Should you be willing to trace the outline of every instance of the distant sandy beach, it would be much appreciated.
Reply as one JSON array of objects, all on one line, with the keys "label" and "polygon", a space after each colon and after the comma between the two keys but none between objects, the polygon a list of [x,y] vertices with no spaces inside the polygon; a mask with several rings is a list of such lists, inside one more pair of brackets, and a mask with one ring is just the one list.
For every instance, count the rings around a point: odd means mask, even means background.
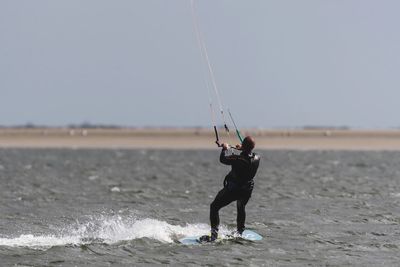
[{"label": "distant sandy beach", "polygon": [[[0,148],[102,148],[145,149],[216,149],[214,131],[206,129],[186,128],[182,129],[166,128],[134,129],[130,128],[116,129],[79,129],[57,128],[36,128],[32,129],[18,128],[0,128]],[[286,150],[400,150],[400,130],[283,130],[269,130],[247,129],[242,133],[253,135],[256,140],[257,149]],[[233,132],[229,136],[221,130],[220,137],[221,141],[233,144],[239,142]]]}]

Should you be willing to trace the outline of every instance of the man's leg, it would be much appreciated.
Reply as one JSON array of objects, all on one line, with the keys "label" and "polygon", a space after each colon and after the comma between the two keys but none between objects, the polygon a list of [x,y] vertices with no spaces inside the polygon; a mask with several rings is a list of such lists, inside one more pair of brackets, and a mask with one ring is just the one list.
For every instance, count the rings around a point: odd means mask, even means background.
[{"label": "man's leg", "polygon": [[242,197],[237,200],[237,230],[239,234],[242,234],[245,229],[245,224],[246,216],[245,207],[249,200],[251,196],[251,191],[246,191],[243,195]]},{"label": "man's leg", "polygon": [[218,227],[220,222],[219,219],[219,211],[221,208],[226,206],[235,200],[235,195],[231,192],[225,188],[221,190],[220,190],[213,202],[211,203],[210,207],[210,211],[211,233],[211,237],[212,239],[216,239],[218,235]]}]

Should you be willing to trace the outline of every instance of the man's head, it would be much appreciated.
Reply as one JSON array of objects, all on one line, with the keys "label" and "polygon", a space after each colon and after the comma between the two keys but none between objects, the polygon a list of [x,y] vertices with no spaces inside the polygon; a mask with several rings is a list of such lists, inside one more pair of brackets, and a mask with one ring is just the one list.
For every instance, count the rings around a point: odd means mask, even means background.
[{"label": "man's head", "polygon": [[254,139],[250,136],[246,136],[243,141],[242,144],[242,150],[246,152],[247,152],[251,153],[254,148],[255,147],[255,143]]}]

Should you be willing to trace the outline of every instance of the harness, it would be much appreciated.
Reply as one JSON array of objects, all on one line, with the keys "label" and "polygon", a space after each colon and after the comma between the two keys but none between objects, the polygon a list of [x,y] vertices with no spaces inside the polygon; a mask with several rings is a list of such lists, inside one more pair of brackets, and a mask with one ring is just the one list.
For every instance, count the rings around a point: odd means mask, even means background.
[{"label": "harness", "polygon": [[255,162],[259,160],[259,156],[253,153],[252,154],[247,156],[247,157],[243,155],[239,155],[237,159],[236,160],[243,162],[248,166],[248,170],[246,170],[246,176],[252,177],[249,179],[246,177],[239,177],[237,173],[234,170],[234,168],[232,168],[231,172],[226,176],[223,183],[224,187],[228,189],[229,190],[252,190],[254,186],[254,177],[258,167],[258,164]]}]

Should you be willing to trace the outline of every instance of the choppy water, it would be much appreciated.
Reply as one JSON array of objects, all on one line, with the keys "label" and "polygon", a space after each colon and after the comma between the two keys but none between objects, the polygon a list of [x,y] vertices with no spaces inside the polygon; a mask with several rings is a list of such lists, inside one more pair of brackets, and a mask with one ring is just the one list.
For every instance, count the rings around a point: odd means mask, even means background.
[{"label": "choppy water", "polygon": [[[179,237],[208,233],[208,206],[221,186],[227,167],[218,163],[219,151],[95,150],[46,150],[0,149],[0,254],[1,266],[57,266],[86,265],[107,266],[111,265],[148,266],[167,264],[176,266],[205,265],[232,266],[299,266],[312,265],[397,266],[400,261],[400,152],[353,152],[261,151],[262,160],[253,196],[247,207],[247,226],[266,237],[260,242],[228,241],[216,244],[186,246],[175,243]],[[222,234],[235,229],[235,204],[221,210]]]}]

